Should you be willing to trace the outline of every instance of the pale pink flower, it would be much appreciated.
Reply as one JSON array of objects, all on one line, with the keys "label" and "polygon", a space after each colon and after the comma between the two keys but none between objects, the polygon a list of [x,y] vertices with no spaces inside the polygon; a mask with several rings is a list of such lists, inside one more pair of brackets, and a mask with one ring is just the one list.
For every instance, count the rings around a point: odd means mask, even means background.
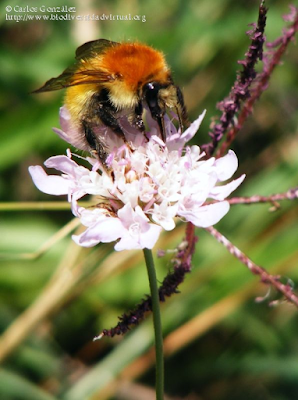
[{"label": "pale pink flower", "polygon": [[[184,133],[179,132],[166,115],[165,120],[167,139],[165,144],[159,137],[155,122],[149,119],[150,132],[146,133],[149,140],[145,140],[144,135],[127,126],[125,130],[126,137],[131,143],[135,150],[131,151],[120,139],[103,128],[101,132],[110,153],[107,162],[113,173],[107,172],[95,158],[85,158],[90,164],[90,169],[80,165],[73,160],[72,155],[69,150],[66,156],[54,156],[45,161],[45,166],[60,171],[61,175],[49,175],[39,166],[31,166],[29,170],[35,185],[44,193],[56,195],[67,195],[75,216],[79,217],[83,225],[87,228],[82,234],[73,236],[74,241],[81,246],[90,247],[99,243],[116,242],[115,250],[153,248],[162,229],[169,231],[175,228],[177,218],[190,222],[199,227],[208,227],[217,223],[229,210],[229,203],[225,200],[243,181],[244,175],[226,184],[221,184],[232,177],[238,166],[237,156],[231,150],[223,158],[203,160],[204,155],[198,146],[186,146],[186,144],[196,133],[204,116],[204,112]],[[71,127],[67,111],[64,106],[60,112],[60,123],[63,130],[54,130],[66,141],[79,148],[84,149],[83,140],[79,133]],[[81,207],[77,202],[86,195],[92,195],[95,205],[88,208]]]}]

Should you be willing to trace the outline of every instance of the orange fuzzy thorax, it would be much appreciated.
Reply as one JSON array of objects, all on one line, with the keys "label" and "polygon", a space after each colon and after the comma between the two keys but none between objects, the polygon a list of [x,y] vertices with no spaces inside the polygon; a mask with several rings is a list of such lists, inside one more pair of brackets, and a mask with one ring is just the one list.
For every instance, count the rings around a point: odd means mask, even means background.
[{"label": "orange fuzzy thorax", "polygon": [[[82,109],[85,101],[90,97],[86,93],[92,94],[97,92],[104,87],[109,90],[111,101],[117,109],[128,109],[132,108],[137,104],[140,94],[140,90],[144,84],[153,81],[157,81],[161,83],[166,83],[169,81],[170,71],[166,63],[162,53],[146,45],[138,43],[119,43],[108,48],[101,54],[96,54],[92,57],[82,60],[77,72],[86,70],[91,71],[101,71],[108,77],[106,81],[98,84],[94,83],[90,83],[69,87],[66,92],[65,103],[73,118],[76,118]],[[86,80],[90,82],[89,76]]]},{"label": "orange fuzzy thorax", "polygon": [[162,53],[155,50],[145,45],[137,43],[125,43],[109,48],[102,59],[102,68],[107,71],[116,76],[121,76],[127,87],[136,92],[139,86],[151,80],[166,81],[168,77],[169,70]]}]

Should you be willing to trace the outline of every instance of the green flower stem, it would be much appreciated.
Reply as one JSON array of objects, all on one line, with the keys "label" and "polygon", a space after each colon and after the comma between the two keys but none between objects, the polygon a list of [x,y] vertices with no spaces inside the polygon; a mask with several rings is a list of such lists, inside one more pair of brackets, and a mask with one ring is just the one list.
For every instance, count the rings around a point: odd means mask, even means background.
[{"label": "green flower stem", "polygon": [[163,340],[160,309],[159,296],[155,268],[152,253],[150,249],[144,249],[144,255],[146,263],[149,280],[151,294],[152,304],[153,319],[155,339],[156,368],[156,400],[164,400],[164,370],[163,347]]},{"label": "green flower stem", "polygon": [[[43,202],[0,202],[0,211],[36,211],[40,210],[55,211],[62,211],[71,209],[71,205],[66,201],[48,201]],[[84,201],[79,201],[79,205],[83,207],[89,207],[95,204],[94,202]]]}]

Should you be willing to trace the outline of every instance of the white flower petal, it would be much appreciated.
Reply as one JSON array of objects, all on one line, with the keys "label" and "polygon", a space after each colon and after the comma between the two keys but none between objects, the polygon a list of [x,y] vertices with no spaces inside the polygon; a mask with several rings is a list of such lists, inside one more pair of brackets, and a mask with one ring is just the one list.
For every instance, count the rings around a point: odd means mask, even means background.
[{"label": "white flower petal", "polygon": [[236,154],[231,150],[229,150],[227,154],[224,156],[215,160],[215,164],[217,175],[219,180],[222,181],[229,179],[234,174],[238,167],[238,160]]},{"label": "white flower petal", "polygon": [[138,206],[133,210],[130,204],[126,204],[122,209],[118,211],[118,215],[123,225],[127,229],[123,233],[119,242],[115,246],[115,250],[119,251],[122,250],[152,248],[155,244],[159,236],[162,227],[149,223],[149,219],[148,219],[142,209]]},{"label": "white flower petal", "polygon": [[48,176],[41,166],[29,166],[29,172],[31,176],[34,183],[39,190],[47,194],[56,195],[64,195],[68,194],[71,182],[67,180],[60,176],[52,175]]},{"label": "white flower petal", "polygon": [[77,148],[81,150],[89,150],[88,142],[87,144],[84,136],[76,127],[72,126],[71,121],[70,113],[65,106],[60,108],[59,116],[60,114],[60,125],[62,129],[54,128],[53,127],[53,131],[61,138],[68,143]]},{"label": "white flower petal", "polygon": [[92,226],[86,229],[82,234],[78,235],[73,235],[72,237],[75,242],[79,245],[85,247],[91,247],[101,242],[106,243],[112,242],[118,239],[121,235],[124,230],[121,221],[117,218],[107,217],[100,220]]},{"label": "white flower petal", "polygon": [[[53,168],[62,172],[66,174],[71,174],[69,175],[75,176],[75,171],[79,169],[84,169],[84,167],[79,166],[77,163],[68,157],[63,155],[59,156],[55,156],[51,157],[45,161],[44,165],[48,168]],[[90,171],[86,169],[86,173],[90,173]]]},{"label": "white flower petal", "polygon": [[161,227],[155,224],[147,223],[146,230],[140,231],[138,236],[137,234],[131,235],[129,231],[124,234],[120,240],[114,247],[116,251],[136,249],[142,249],[146,248],[148,249],[152,249],[156,243],[159,237],[161,231]]},{"label": "white flower petal", "polygon": [[194,121],[192,123],[182,134],[178,139],[176,135],[170,136],[167,139],[167,146],[170,151],[181,149],[182,147],[194,137],[200,126],[203,120],[206,113],[205,109],[200,116]]},{"label": "white flower petal", "polygon": [[185,131],[181,136],[181,137],[185,142],[185,143],[187,142],[194,137],[198,130],[205,116],[206,112],[206,110],[204,110],[196,120],[192,122],[192,123]]},{"label": "white flower petal", "polygon": [[157,241],[162,230],[161,226],[160,226],[150,223],[147,230],[144,232],[142,232],[140,243],[142,249],[146,248],[148,249],[152,249],[155,245]]},{"label": "white flower petal", "polygon": [[154,204],[154,208],[152,212],[152,217],[153,221],[160,225],[162,228],[168,231],[172,230],[175,228],[175,224],[174,217],[176,216],[178,207],[177,205],[173,206],[170,206],[165,202],[160,205]]},{"label": "white flower petal", "polygon": [[243,181],[245,178],[245,174],[242,175],[242,176],[236,179],[229,183],[222,186],[216,186],[210,191],[209,196],[209,197],[219,201],[221,201],[228,197]]},{"label": "white flower petal", "polygon": [[188,221],[192,223],[196,226],[205,228],[213,225],[217,223],[228,212],[230,207],[228,201],[220,202],[200,207],[196,209],[194,208],[190,210],[179,210],[178,216],[179,215],[184,218]]}]

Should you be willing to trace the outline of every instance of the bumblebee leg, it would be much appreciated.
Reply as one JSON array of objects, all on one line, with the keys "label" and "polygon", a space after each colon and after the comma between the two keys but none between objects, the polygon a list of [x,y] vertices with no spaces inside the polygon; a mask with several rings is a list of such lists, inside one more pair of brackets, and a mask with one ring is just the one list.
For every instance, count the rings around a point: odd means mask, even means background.
[{"label": "bumblebee leg", "polygon": [[179,119],[179,124],[181,131],[183,130],[183,126],[186,127],[190,126],[189,125],[188,117],[186,107],[185,107],[183,95],[179,87],[177,86],[176,85],[177,101],[178,107],[176,107],[176,111]]},{"label": "bumblebee leg", "polygon": [[152,117],[157,123],[158,125],[162,140],[163,140],[165,144],[166,140],[166,137],[164,121],[165,107],[162,109],[158,103],[157,97],[155,101],[155,99],[148,102],[149,109]]},{"label": "bumblebee leg", "polygon": [[94,133],[91,126],[85,121],[82,122],[85,135],[85,137],[90,147],[92,152],[96,154],[103,165],[103,166],[107,167],[106,162],[106,160],[108,156],[108,154],[104,147]]},{"label": "bumblebee leg", "polygon": [[134,112],[134,113],[132,121],[132,125],[142,132],[144,132],[145,131],[145,127],[144,122],[142,118],[143,110],[143,106],[141,100],[136,106]]},{"label": "bumblebee leg", "polygon": [[151,114],[152,118],[157,122],[163,142],[166,143],[166,137],[164,121],[164,116],[165,112],[156,104],[156,106],[154,107],[149,107]]},{"label": "bumblebee leg", "polygon": [[82,121],[85,137],[91,149],[96,151],[98,147],[98,142],[94,133],[92,129],[86,121]]},{"label": "bumblebee leg", "polygon": [[125,143],[127,143],[124,132],[123,131],[117,119],[113,114],[113,112],[104,105],[100,103],[98,106],[97,115],[104,125],[113,130],[113,132],[117,134],[120,138],[122,138]]},{"label": "bumblebee leg", "polygon": [[109,128],[121,138],[127,144],[126,138],[124,133],[116,117],[117,111],[116,107],[111,103],[109,96],[109,91],[104,87],[100,92],[94,95],[91,100],[90,107],[93,111],[92,118],[94,122],[99,119],[103,124]]},{"label": "bumblebee leg", "polygon": [[166,143],[166,135],[164,123],[165,106],[164,102],[161,102],[159,96],[159,92],[161,88],[160,84],[156,82],[150,82],[145,84],[143,88],[143,95],[146,102],[149,108],[152,117],[158,124],[162,140]]}]

